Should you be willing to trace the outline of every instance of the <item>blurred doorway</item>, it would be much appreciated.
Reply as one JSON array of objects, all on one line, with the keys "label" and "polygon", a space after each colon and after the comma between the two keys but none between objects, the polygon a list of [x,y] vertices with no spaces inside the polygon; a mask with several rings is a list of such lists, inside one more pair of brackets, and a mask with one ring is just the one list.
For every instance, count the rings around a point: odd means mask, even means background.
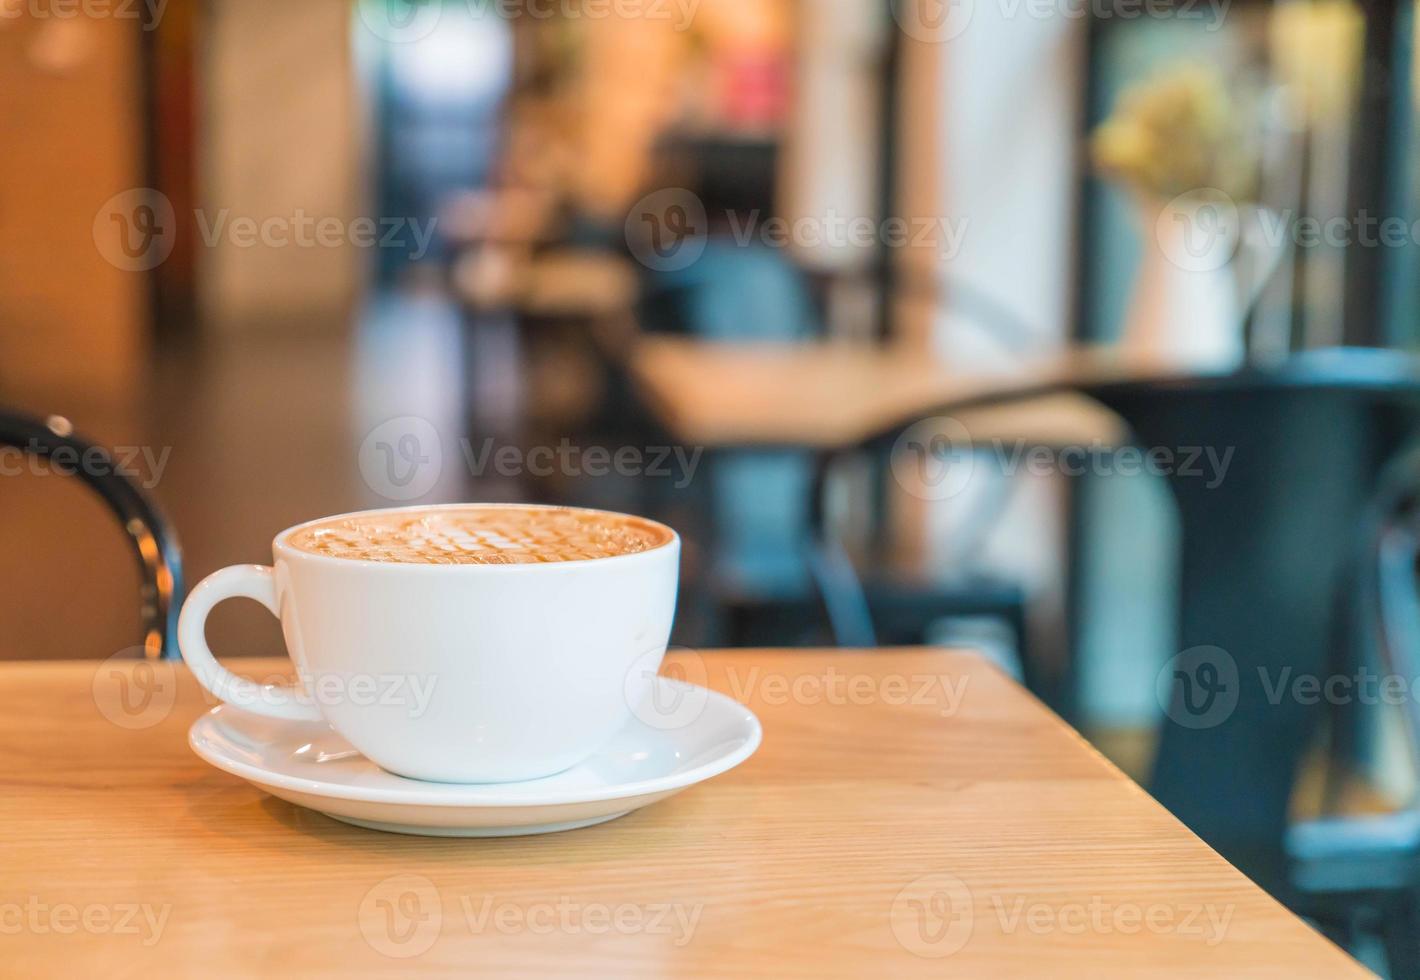
[{"label": "blurred doorway", "polygon": [[[493,161],[503,101],[511,85],[514,64],[512,31],[509,23],[476,0],[412,3],[407,0],[357,0],[352,36],[356,62],[366,94],[370,133],[372,212],[382,217],[434,221],[451,196],[485,185]],[[446,258],[447,244],[439,234],[436,225],[428,253],[407,249],[377,249],[376,285],[389,285],[399,280],[412,262],[437,262]]]}]

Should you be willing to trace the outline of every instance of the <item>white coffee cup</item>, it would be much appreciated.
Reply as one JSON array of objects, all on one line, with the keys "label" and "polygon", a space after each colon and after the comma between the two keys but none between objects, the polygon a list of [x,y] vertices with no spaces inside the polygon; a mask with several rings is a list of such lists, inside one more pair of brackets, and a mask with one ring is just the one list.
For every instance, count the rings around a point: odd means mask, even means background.
[{"label": "white coffee cup", "polygon": [[[666,543],[645,551],[596,559],[501,565],[402,563],[333,557],[298,549],[289,542],[294,533],[323,519],[283,530],[273,541],[274,565],[232,565],[209,576],[193,589],[181,612],[178,633],[182,655],[200,684],[218,698],[244,710],[281,719],[323,720],[377,765],[401,776],[440,782],[504,782],[537,778],[564,770],[587,758],[623,726],[648,692],[669,640],[676,597],[680,540],[668,527]],[[300,681],[298,686],[263,685],[235,676],[217,663],[205,639],[205,622],[214,605],[233,596],[256,599],[277,615]],[[450,510],[441,506],[401,508],[383,514]]]}]

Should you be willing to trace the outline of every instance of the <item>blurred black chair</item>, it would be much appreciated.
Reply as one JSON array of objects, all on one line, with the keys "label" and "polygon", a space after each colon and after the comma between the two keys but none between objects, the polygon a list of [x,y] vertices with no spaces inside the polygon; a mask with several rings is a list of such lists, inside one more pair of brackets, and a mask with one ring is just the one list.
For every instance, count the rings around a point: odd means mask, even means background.
[{"label": "blurred black chair", "polygon": [[[707,642],[723,645],[812,645],[830,639],[844,646],[923,643],[934,626],[949,619],[975,632],[982,619],[1005,628],[1018,655],[1025,645],[1024,593],[1018,584],[969,572],[931,583],[921,576],[894,574],[883,554],[866,556],[862,579],[825,553],[821,523],[822,486],[815,487],[815,454],[807,449],[764,447],[739,450],[723,447],[706,453],[705,495],[677,523],[698,528],[695,536],[711,544],[691,570],[704,583],[705,607],[682,619],[709,621]],[[689,334],[707,341],[809,341],[824,337],[828,296],[835,288],[871,285],[862,275],[812,274],[794,265],[782,250],[761,246],[746,247],[712,236],[706,242],[703,256],[685,269],[645,275],[637,317],[648,332]],[[972,287],[937,273],[895,276],[894,296],[945,303],[1010,355],[1030,347],[1030,331],[1010,313]],[[871,492],[872,522],[881,522],[882,493]],[[977,524],[987,531],[1000,508],[991,505]],[[830,638],[823,633],[825,607],[829,612]]]},{"label": "blurred black chair", "polygon": [[104,501],[121,522],[134,547],[142,578],[140,593],[143,636],[141,643],[146,657],[173,659],[179,657],[176,635],[177,618],[183,594],[181,551],[176,535],[151,498],[117,466],[108,451],[75,435],[70,420],[58,415],[42,419],[0,411],[0,443],[48,461],[53,471],[80,478]]},{"label": "blurred black chair", "polygon": [[[1382,940],[1391,978],[1420,978],[1420,806],[1413,802],[1408,808],[1384,815],[1324,818],[1301,822],[1289,829],[1287,844],[1290,878],[1298,911],[1314,919],[1337,942],[1354,950],[1361,937],[1374,936]],[[1382,677],[1399,677],[1413,685],[1420,679],[1420,466],[1420,448],[1397,457],[1384,471],[1367,534],[1356,590],[1374,611],[1374,632]],[[1420,764],[1420,693],[1412,685],[1400,699],[1411,760]]]},{"label": "blurred black chair", "polygon": [[[904,441],[921,419],[896,425],[858,443],[818,455],[810,496],[813,545],[809,562],[820,602],[819,613],[827,619],[835,642],[850,648],[929,641],[932,626],[948,625],[950,637],[963,631],[980,636],[983,623],[995,623],[999,630],[985,630],[986,638],[1006,641],[1016,656],[1025,686],[1060,713],[1069,714],[1068,691],[1058,671],[1044,670],[1027,645],[1026,592],[1022,584],[983,570],[979,552],[1010,502],[1014,484],[1011,475],[982,473],[995,481],[974,495],[975,511],[956,523],[970,539],[957,541],[959,570],[943,574],[927,568],[903,568],[897,558],[884,549],[892,547],[881,527],[894,474],[893,454],[903,448]],[[855,535],[868,544],[861,554],[850,554],[835,531],[829,505],[831,478],[847,464],[856,467],[851,476],[868,488],[868,525]],[[969,446],[956,446],[955,452],[972,452]]]}]

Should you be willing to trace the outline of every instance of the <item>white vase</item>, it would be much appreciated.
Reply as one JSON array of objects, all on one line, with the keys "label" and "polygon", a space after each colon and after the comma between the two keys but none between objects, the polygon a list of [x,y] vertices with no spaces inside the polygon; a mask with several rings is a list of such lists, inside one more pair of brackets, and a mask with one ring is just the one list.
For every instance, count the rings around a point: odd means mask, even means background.
[{"label": "white vase", "polygon": [[1244,308],[1233,260],[1239,246],[1241,218],[1237,205],[1219,191],[1185,194],[1167,202],[1142,197],[1137,199],[1141,222],[1141,260],[1121,342],[1126,349],[1156,362],[1184,367],[1233,364],[1241,360],[1244,353]]}]

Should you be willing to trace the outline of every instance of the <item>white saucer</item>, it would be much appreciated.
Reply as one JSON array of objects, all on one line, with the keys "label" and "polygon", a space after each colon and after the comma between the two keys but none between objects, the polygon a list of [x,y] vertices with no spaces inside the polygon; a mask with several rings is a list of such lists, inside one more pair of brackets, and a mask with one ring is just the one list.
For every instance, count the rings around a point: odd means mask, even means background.
[{"label": "white saucer", "polygon": [[390,832],[433,836],[484,837],[540,834],[589,826],[619,817],[735,767],[754,752],[762,739],[760,722],[746,707],[723,695],[676,680],[658,677],[656,698],[664,704],[692,696],[699,710],[677,727],[661,730],[635,718],[590,759],[564,772],[538,780],[497,784],[446,784],[411,780],[379,769],[324,723],[270,719],[223,704],[199,718],[189,731],[189,744],[201,758],[277,797],[350,824]]}]

